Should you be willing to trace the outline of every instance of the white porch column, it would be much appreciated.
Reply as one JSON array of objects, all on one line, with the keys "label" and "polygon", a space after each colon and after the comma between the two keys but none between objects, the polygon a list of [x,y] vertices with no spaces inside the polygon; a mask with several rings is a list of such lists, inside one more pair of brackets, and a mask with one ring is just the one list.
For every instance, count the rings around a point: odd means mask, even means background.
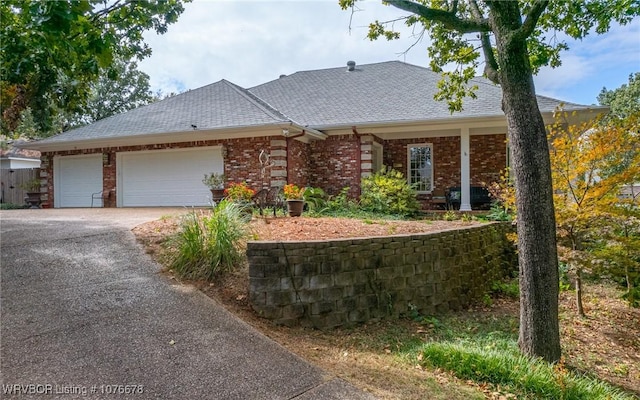
[{"label": "white porch column", "polygon": [[460,211],[471,211],[470,196],[470,136],[468,127],[463,127],[461,130],[461,196]]}]

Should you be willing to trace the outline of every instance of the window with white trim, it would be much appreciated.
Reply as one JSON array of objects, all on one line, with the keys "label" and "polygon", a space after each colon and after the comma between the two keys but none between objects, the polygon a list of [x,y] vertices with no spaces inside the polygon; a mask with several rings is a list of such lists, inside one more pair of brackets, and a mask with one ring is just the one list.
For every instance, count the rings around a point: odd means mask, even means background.
[{"label": "window with white trim", "polygon": [[408,146],[408,168],[407,175],[409,184],[413,184],[418,193],[427,193],[432,191],[433,187],[433,167],[432,144],[412,144]]}]

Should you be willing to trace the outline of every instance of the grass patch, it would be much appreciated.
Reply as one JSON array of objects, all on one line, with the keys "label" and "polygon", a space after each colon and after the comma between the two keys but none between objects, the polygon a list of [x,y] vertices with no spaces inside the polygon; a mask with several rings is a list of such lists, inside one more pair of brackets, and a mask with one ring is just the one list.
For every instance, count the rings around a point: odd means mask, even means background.
[{"label": "grass patch", "polygon": [[491,291],[493,295],[500,297],[505,297],[514,299],[518,299],[520,294],[519,291],[519,283],[517,278],[512,279],[492,282],[491,287]]},{"label": "grass patch", "polygon": [[0,203],[0,210],[7,210],[22,209],[26,209],[30,207],[27,205],[22,204],[6,203]]},{"label": "grass patch", "polygon": [[511,344],[510,349],[487,348],[481,345],[470,343],[432,342],[423,345],[416,357],[425,366],[442,368],[451,371],[458,378],[500,385],[513,392],[534,398],[557,399],[633,399],[633,397],[599,380],[569,372],[560,364],[555,366],[539,360],[534,360],[519,354],[515,343]]},{"label": "grass patch", "polygon": [[431,317],[413,318],[431,330],[430,340],[406,351],[404,357],[426,369],[439,368],[450,372],[459,379],[475,381],[478,385],[490,384],[498,392],[515,394],[518,398],[545,399],[633,399],[632,396],[598,379],[568,371],[563,364],[553,365],[540,360],[525,357],[519,351],[517,344],[517,331],[518,323],[516,317],[474,317],[448,316],[441,319]]},{"label": "grass patch", "polygon": [[[243,318],[291,350],[339,377],[369,390],[381,399],[435,399],[460,400],[489,398],[496,399],[589,398],[634,399],[633,393],[639,393],[637,358],[640,315],[618,299],[619,293],[612,287],[600,285],[587,287],[584,300],[589,318],[576,317],[573,292],[560,292],[560,313],[564,364],[554,365],[532,361],[521,356],[517,347],[518,323],[518,303],[515,296],[516,281],[502,281],[493,288],[491,306],[479,304],[463,312],[435,316],[424,316],[409,305],[408,319],[371,321],[361,326],[324,332],[302,328],[285,328],[276,326],[254,314],[246,297],[247,273],[235,268],[224,280],[217,277],[214,285],[202,285],[204,292],[216,298]],[[380,215],[370,214],[362,219],[365,225],[392,225]],[[623,393],[606,382],[629,391]],[[424,224],[434,224],[429,220],[424,220]]]},{"label": "grass patch", "polygon": [[214,207],[211,213],[195,210],[184,216],[178,233],[172,238],[171,243],[176,250],[170,261],[169,267],[183,278],[212,280],[217,273],[231,270],[245,258],[241,248],[242,239],[247,236],[248,228],[248,220],[242,207],[232,202],[223,200]]}]

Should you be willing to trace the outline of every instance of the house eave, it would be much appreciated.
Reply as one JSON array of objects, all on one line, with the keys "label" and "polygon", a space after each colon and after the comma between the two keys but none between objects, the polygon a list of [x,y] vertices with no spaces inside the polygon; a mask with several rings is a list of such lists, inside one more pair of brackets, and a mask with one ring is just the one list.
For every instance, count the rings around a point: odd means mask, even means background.
[{"label": "house eave", "polygon": [[4,156],[0,156],[0,160],[6,160],[25,161],[40,161],[40,158],[28,158],[22,157]]},{"label": "house eave", "polygon": [[78,150],[147,145],[190,142],[235,139],[253,137],[281,136],[283,129],[289,129],[296,133],[304,133],[315,139],[325,139],[327,135],[317,130],[291,122],[280,122],[275,124],[214,129],[165,132],[154,134],[143,134],[109,138],[96,138],[75,140],[32,142],[18,145],[22,148],[36,150],[43,152]]},{"label": "house eave", "polygon": [[[344,134],[350,134],[355,126],[362,133],[379,134],[393,132],[410,132],[418,130],[423,131],[439,131],[455,129],[465,127],[472,129],[476,128],[504,126],[506,129],[507,123],[505,115],[497,115],[488,115],[468,117],[457,117],[413,120],[395,120],[368,122],[315,126],[316,129],[321,130],[329,135]],[[603,106],[591,106],[587,108],[575,109],[567,109],[566,111],[571,114],[575,112],[574,118],[581,122],[593,119],[598,115],[605,113],[609,111],[609,107]],[[541,112],[545,125],[554,123],[558,111],[547,111]]]},{"label": "house eave", "polygon": [[362,133],[371,133],[373,134],[393,132],[405,132],[418,130],[425,131],[431,131],[448,130],[462,126],[476,127],[487,126],[506,125],[506,120],[504,116],[484,116],[486,117],[450,118],[415,120],[397,120],[355,123],[315,127],[329,134],[339,134],[351,132],[355,126]]}]

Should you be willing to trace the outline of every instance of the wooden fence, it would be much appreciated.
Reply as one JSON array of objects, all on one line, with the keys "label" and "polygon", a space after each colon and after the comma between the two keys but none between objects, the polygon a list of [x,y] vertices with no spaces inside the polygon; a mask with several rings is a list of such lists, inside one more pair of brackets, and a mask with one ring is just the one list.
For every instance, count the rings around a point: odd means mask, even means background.
[{"label": "wooden fence", "polygon": [[40,168],[34,168],[32,169],[0,169],[0,186],[1,190],[0,195],[0,203],[8,203],[21,205],[25,203],[26,190],[22,189],[20,185],[32,179],[40,177]]}]

